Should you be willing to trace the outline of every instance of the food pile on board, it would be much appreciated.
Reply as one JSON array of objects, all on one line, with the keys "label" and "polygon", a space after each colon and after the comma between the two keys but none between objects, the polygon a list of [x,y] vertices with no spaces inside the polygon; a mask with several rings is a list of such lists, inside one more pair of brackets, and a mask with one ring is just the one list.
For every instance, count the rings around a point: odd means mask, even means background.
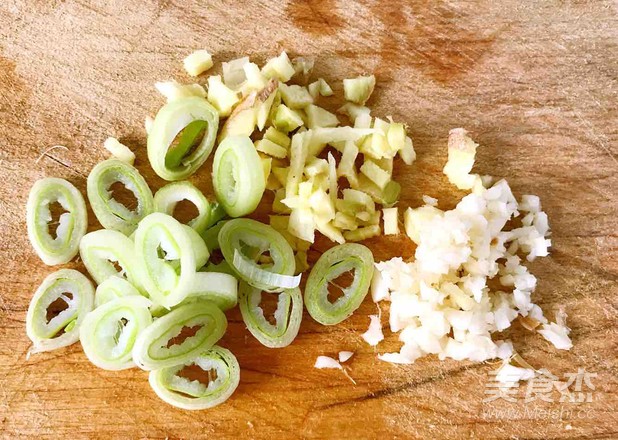
[{"label": "food pile on board", "polygon": [[[87,357],[98,367],[116,371],[136,366],[149,372],[149,381],[156,394],[171,405],[186,409],[205,409],[223,402],[237,389],[241,367],[231,352],[217,344],[227,329],[226,311],[238,305],[249,332],[264,345],[275,349],[291,344],[298,333],[305,307],[311,318],[324,325],[337,325],[356,311],[370,290],[374,302],[389,301],[389,325],[403,343],[401,351],[377,355],[383,361],[407,365],[428,354],[477,361],[500,358],[509,381],[533,377],[534,371],[527,365],[511,365],[518,358],[510,341],[493,341],[492,334],[508,328],[515,319],[562,349],[572,347],[563,311],[550,323],[530,298],[537,281],[522,262],[548,255],[548,221],[537,196],[527,195],[517,201],[505,180],[471,174],[477,146],[462,128],[449,132],[448,160],[443,172],[458,189],[471,191],[451,211],[440,210],[436,199],[424,195],[425,206],[402,208],[404,232],[417,246],[413,262],[398,257],[376,264],[371,250],[359,242],[371,237],[400,234],[399,198],[402,186],[393,179],[393,160],[411,164],[416,156],[404,124],[372,115],[366,104],[375,87],[374,75],[343,80],[345,103],[335,114],[318,105],[334,93],[324,78],[308,81],[314,61],[302,57],[290,60],[285,52],[260,67],[246,57],[222,63],[222,74],[207,77],[206,85],[159,82],[155,86],[167,100],[154,119],[146,118],[148,160],[159,177],[171,182],[154,193],[134,166],[135,154],[113,137],[103,145],[114,157],[95,165],[87,180],[87,198],[102,229],[87,234],[87,206],[81,193],[67,180],[50,177],[37,181],[31,189],[27,207],[28,234],[33,247],[47,266],[70,262],[78,253],[97,289],[83,273],[65,268],[48,275],[35,293],[28,310],[26,326],[33,353],[57,349],[80,341]],[[211,201],[187,179],[198,171],[214,150],[212,182],[216,199]],[[210,53],[199,49],[184,60],[185,71],[197,78],[214,65]],[[306,256],[318,232],[336,243],[310,268]],[[257,208],[266,190],[274,192],[269,225],[245,217]],[[361,336],[374,347],[383,339],[381,316],[372,314],[368,331]],[[315,368],[340,368],[354,353],[342,350],[337,359],[319,355]],[[177,205],[184,200],[191,202],[199,214],[185,224],[173,217]],[[197,367],[216,376],[206,384],[183,376],[183,369]],[[348,273],[354,278],[336,300],[329,299],[329,288]],[[277,309],[271,322],[260,305],[265,295],[277,295]],[[118,201],[113,193],[119,184],[134,195],[135,207]],[[58,203],[64,212],[52,224],[52,207]],[[497,279],[502,290],[489,289],[487,281]],[[217,250],[224,256],[220,263],[209,261]],[[304,293],[300,290],[301,277],[307,272]]]}]

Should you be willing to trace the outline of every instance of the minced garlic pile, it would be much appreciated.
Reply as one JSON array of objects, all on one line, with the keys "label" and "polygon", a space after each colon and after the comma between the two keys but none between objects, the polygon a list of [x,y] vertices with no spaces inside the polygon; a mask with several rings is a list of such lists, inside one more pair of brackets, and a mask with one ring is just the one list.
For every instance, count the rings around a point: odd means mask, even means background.
[{"label": "minced garlic pile", "polygon": [[[404,215],[405,232],[417,245],[414,262],[404,262],[400,257],[377,263],[372,288],[373,301],[390,301],[390,330],[398,333],[403,345],[399,352],[377,355],[383,361],[408,364],[428,354],[437,354],[440,359],[483,361],[494,358],[509,360],[514,354],[511,342],[507,340],[492,340],[492,333],[504,330],[518,317],[526,328],[535,330],[559,349],[570,349],[569,330],[564,323],[565,315],[559,311],[556,323],[549,323],[538,306],[530,300],[538,281],[522,262],[522,256],[530,261],[547,255],[550,244],[548,221],[537,196],[524,195],[518,203],[506,181],[501,180],[489,186],[491,178],[470,174],[477,145],[469,138],[464,129],[453,129],[449,136],[449,159],[444,171],[450,181],[462,189],[472,189],[472,193],[464,197],[453,210],[443,211],[435,207],[436,200],[425,196],[426,205],[418,208],[408,208]],[[383,339],[380,323],[373,315],[370,328],[362,337],[373,346]],[[497,290],[488,288],[488,281],[495,279],[501,287]],[[515,218],[522,225],[507,229]],[[522,369],[522,379],[531,373]]]}]

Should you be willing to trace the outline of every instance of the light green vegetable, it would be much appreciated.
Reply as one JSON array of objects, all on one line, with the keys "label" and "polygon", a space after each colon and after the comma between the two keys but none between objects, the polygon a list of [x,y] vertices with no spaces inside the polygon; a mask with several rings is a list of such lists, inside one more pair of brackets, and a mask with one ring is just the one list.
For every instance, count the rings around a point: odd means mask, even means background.
[{"label": "light green vegetable", "polygon": [[[139,267],[134,249],[134,244],[132,239],[117,231],[104,229],[88,233],[82,239],[80,243],[80,256],[90,274],[97,284],[101,284],[107,279],[114,276],[119,276],[126,279],[136,287],[141,288],[141,284],[139,281]],[[117,269],[114,263],[118,266],[120,270]]]},{"label": "light green vegetable", "polygon": [[[224,402],[233,394],[239,384],[240,376],[240,369],[237,359],[229,350],[216,345],[194,359],[181,364],[152,371],[149,375],[149,383],[157,395],[169,405],[188,410],[198,410],[211,408]],[[184,368],[193,365],[197,365],[205,372],[215,371],[216,376],[215,380],[210,380],[208,384],[204,384],[197,380],[191,380],[178,375]]]},{"label": "light green vegetable", "polygon": [[[133,359],[140,368],[147,370],[152,370],[179,365],[190,361],[209,349],[223,336],[227,327],[227,321],[223,312],[214,304],[208,301],[196,301],[178,307],[156,320],[139,334],[133,349]],[[193,335],[187,336],[182,342],[178,343],[173,342],[184,330],[199,328]]]},{"label": "light green vegetable", "polygon": [[[295,264],[293,250],[282,235],[270,226],[250,219],[235,219],[226,222],[219,232],[219,243],[223,254],[226,260],[236,272],[241,279],[256,288],[269,291],[277,291],[283,288],[290,288],[298,286],[299,278],[293,276],[295,269]],[[267,251],[273,264],[260,264],[256,261]]]},{"label": "light green vegetable", "polygon": [[[43,352],[70,345],[79,340],[79,329],[87,313],[92,310],[94,302],[94,289],[91,282],[80,272],[70,269],[61,269],[47,276],[36,291],[29,305],[26,318],[26,332],[33,345],[31,353]],[[48,321],[48,308],[59,300],[66,304],[66,308]]]},{"label": "light green vegetable", "polygon": [[172,215],[177,204],[183,200],[187,200],[194,204],[198,211],[198,216],[189,221],[187,224],[201,234],[207,228],[210,223],[210,218],[211,208],[208,201],[201,191],[188,181],[180,181],[171,183],[159,189],[154,196],[155,211],[167,214]]},{"label": "light green vegetable", "polygon": [[[360,305],[368,292],[374,269],[374,260],[371,251],[363,245],[348,243],[334,247],[323,253],[311,271],[306,285],[304,297],[307,310],[314,320],[324,325],[332,325],[340,323],[351,315]],[[348,271],[354,271],[354,279],[350,286],[342,289],[343,295],[332,304],[328,299],[328,286],[330,282]]]},{"label": "light green vegetable", "polygon": [[149,160],[154,171],[165,180],[180,180],[185,179],[194,173],[206,161],[212,150],[218,129],[219,117],[216,109],[204,98],[195,96],[178,99],[168,103],[161,108],[157,114],[149,133],[147,147]]},{"label": "light green vegetable", "polygon": [[[87,180],[87,194],[92,208],[98,220],[104,228],[119,231],[126,235],[130,235],[135,229],[139,221],[154,210],[153,195],[145,180],[135,168],[128,164],[117,159],[109,159],[97,164],[90,173]],[[137,201],[136,209],[130,209],[113,198],[110,188],[116,182],[122,183],[134,196]]]},{"label": "light green vegetable", "polygon": [[[243,320],[248,329],[256,339],[269,348],[278,348],[288,346],[297,336],[302,318],[303,308],[302,295],[299,288],[287,289],[278,294],[277,308],[274,314],[276,324],[272,324],[264,317],[264,312],[260,305],[262,294],[261,290],[242,283],[240,289],[239,305]],[[265,294],[272,295],[270,292]]]},{"label": "light green vegetable", "polygon": [[192,229],[180,223],[172,217],[161,213],[154,213],[141,220],[135,235],[135,252],[140,268],[140,282],[153,300],[158,304],[168,308],[180,303],[191,291],[195,278],[198,254],[192,242],[190,232],[194,232]]},{"label": "light green vegetable", "polygon": [[211,227],[219,222],[227,216],[224,208],[219,202],[215,201],[210,204],[211,210],[210,214],[209,223],[207,229]]},{"label": "light green vegetable", "polygon": [[259,203],[264,192],[266,183],[260,158],[250,138],[233,136],[227,138],[219,145],[215,154],[213,166],[213,186],[218,200],[228,214],[233,217],[243,216],[253,212]]},{"label": "light green vegetable", "polygon": [[127,296],[114,299],[97,308],[86,315],[80,328],[79,335],[82,346],[89,360],[98,367],[107,370],[122,370],[136,366],[132,358],[132,350],[139,333],[152,323],[152,317],[149,310],[151,301],[141,296]]},{"label": "light green vegetable", "polygon": [[103,281],[96,289],[95,294],[95,307],[98,307],[106,303],[121,297],[134,296],[140,295],[140,291],[125,279],[118,276],[112,276]]},{"label": "light green vegetable", "polygon": [[[87,224],[87,215],[86,206],[82,195],[73,185],[64,179],[54,178],[44,178],[35,182],[29,194],[27,205],[27,220],[28,236],[33,247],[44,263],[48,265],[54,265],[67,263],[77,254],[80,240],[86,232]],[[57,238],[52,238],[49,232],[49,223],[52,219],[49,205],[54,202],[58,202],[66,212],[61,215],[55,232]]]},{"label": "light green vegetable", "polygon": [[204,300],[211,301],[223,311],[225,311],[235,307],[238,301],[238,281],[234,276],[227,273],[209,272],[198,272],[195,277],[194,285],[191,293],[184,302],[195,300]]}]

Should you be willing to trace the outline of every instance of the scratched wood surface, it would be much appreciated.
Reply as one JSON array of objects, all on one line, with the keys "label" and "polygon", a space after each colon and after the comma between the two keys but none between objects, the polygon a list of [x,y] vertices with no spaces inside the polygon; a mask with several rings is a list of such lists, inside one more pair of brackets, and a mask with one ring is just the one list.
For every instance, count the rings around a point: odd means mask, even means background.
[{"label": "scratched wood surface", "polygon": [[[5,438],[423,438],[618,438],[616,407],[618,239],[616,231],[618,181],[617,140],[618,18],[614,1],[360,1],[280,1],[83,0],[0,1],[0,365],[0,437]],[[90,365],[78,345],[26,359],[29,344],[24,331],[25,310],[36,287],[53,269],[43,265],[33,252],[26,238],[25,205],[30,185],[43,176],[65,177],[85,192],[85,179],[93,165],[106,157],[101,141],[113,134],[136,151],[138,168],[155,190],[165,183],[153,174],[146,159],[143,120],[163,103],[153,87],[155,80],[189,80],[180,67],[182,58],[198,47],[210,49],[218,62],[247,54],[260,63],[284,49],[293,55],[316,56],[316,76],[325,77],[340,92],[340,79],[366,72],[375,72],[379,82],[370,103],[376,114],[407,122],[419,157],[413,167],[395,166],[396,177],[404,184],[401,206],[418,206],[424,193],[441,199],[441,207],[450,207],[462,195],[449,186],[440,172],[446,157],[447,130],[463,125],[480,144],[477,166],[480,173],[508,178],[516,194],[539,194],[553,229],[551,257],[530,264],[540,281],[534,297],[550,317],[561,303],[569,315],[574,345],[570,352],[557,351],[541,338],[516,326],[506,335],[514,339],[516,348],[534,367],[546,368],[559,377],[582,368],[597,374],[592,402],[579,405],[541,402],[483,403],[486,382],[495,365],[424,359],[409,367],[377,362],[374,351],[359,339],[376,308],[368,300],[352,318],[335,327],[320,327],[306,315],[296,342],[288,348],[273,351],[261,346],[248,334],[236,310],[229,313],[230,329],[221,343],[236,353],[242,368],[241,385],[228,403],[210,411],[189,413],[168,406],[154,396],[142,371],[105,372]],[[316,355],[334,355],[341,350],[356,351],[349,370],[356,386],[337,371],[312,369]],[[402,236],[369,241],[377,259],[414,255],[410,242]],[[209,164],[190,180],[210,194]],[[383,351],[398,349],[397,338],[387,333]],[[311,256],[312,260],[329,245],[320,240]],[[59,144],[69,148],[40,155],[50,146]],[[325,100],[324,105],[335,109],[341,97]],[[90,211],[90,230],[100,228]],[[67,266],[84,269],[78,262]]]}]

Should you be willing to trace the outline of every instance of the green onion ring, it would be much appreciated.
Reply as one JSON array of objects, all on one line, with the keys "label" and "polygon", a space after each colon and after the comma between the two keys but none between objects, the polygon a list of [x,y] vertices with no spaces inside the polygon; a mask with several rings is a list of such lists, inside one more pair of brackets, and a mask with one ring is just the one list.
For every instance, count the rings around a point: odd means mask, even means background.
[{"label": "green onion ring", "polygon": [[210,254],[205,242],[202,237],[198,234],[196,230],[187,225],[181,224],[183,228],[188,236],[192,247],[194,251],[195,259],[195,265],[196,269],[198,269],[205,265],[208,261]]},{"label": "green onion ring", "polygon": [[236,306],[238,299],[238,282],[235,276],[226,273],[208,272],[198,272],[195,276],[194,286],[190,295],[186,298],[185,302],[193,300],[207,300],[212,302],[218,306],[222,311],[226,311]]},{"label": "green onion ring", "polygon": [[[236,357],[228,350],[216,345],[210,349],[194,359],[182,364],[151,371],[149,375],[149,383],[157,395],[170,405],[187,410],[198,410],[211,408],[224,402],[231,396],[238,386],[240,379],[240,368]],[[195,380],[191,380],[177,375],[183,368],[195,364],[205,371],[216,370],[216,379],[210,381],[207,386]]]},{"label": "green onion ring", "polygon": [[250,138],[242,136],[231,136],[224,139],[219,145],[215,153],[213,165],[213,186],[217,199],[231,217],[241,217],[254,211],[261,199],[265,189],[265,180],[260,158]]},{"label": "green onion ring", "polygon": [[187,181],[181,181],[168,184],[161,188],[155,193],[154,198],[155,211],[167,214],[172,215],[178,202],[183,200],[187,200],[194,204],[199,212],[198,216],[189,221],[187,224],[201,234],[208,226],[210,222],[210,214],[211,210],[209,202],[200,190],[191,183]]},{"label": "green onion ring", "polygon": [[[118,231],[102,229],[86,234],[82,239],[80,243],[80,255],[89,273],[97,284],[101,284],[107,279],[114,276],[119,276],[126,279],[132,284],[140,289],[142,288],[139,278],[139,268],[134,250],[134,243],[130,238]],[[120,273],[114,266],[114,262],[118,264],[121,268]]]},{"label": "green onion ring", "polygon": [[135,252],[140,268],[140,281],[154,302],[168,308],[180,303],[190,292],[194,282],[197,262],[195,249],[189,232],[194,230],[180,223],[172,217],[161,213],[154,213],[141,220],[135,235]]},{"label": "green onion ring", "polygon": [[125,279],[118,276],[113,276],[106,279],[96,288],[95,295],[95,308],[115,299],[123,297],[140,295],[140,291]]},{"label": "green onion ring", "polygon": [[[152,193],[146,182],[137,169],[126,163],[116,159],[109,159],[97,164],[90,173],[87,180],[87,192],[89,200],[96,217],[104,228],[119,231],[126,235],[131,235],[142,218],[154,211],[154,203]],[[133,193],[137,201],[137,207],[132,211],[114,199],[109,189],[116,182],[122,183],[127,189]]]},{"label": "green onion ring", "polygon": [[[307,310],[314,320],[324,325],[332,325],[340,323],[347,318],[360,306],[368,291],[373,274],[374,260],[371,251],[363,245],[352,243],[348,243],[331,248],[322,255],[313,267],[307,280],[304,297]],[[342,289],[344,294],[333,303],[328,300],[328,283],[342,274],[354,269],[354,278],[352,283],[349,287]]]},{"label": "green onion ring", "polygon": [[85,353],[91,362],[98,367],[107,370],[122,370],[136,366],[132,358],[132,351],[138,334],[152,323],[152,317],[148,308],[151,304],[150,300],[141,296],[129,296],[115,299],[106,303],[87,314],[82,323],[79,333],[80,340]]},{"label": "green onion ring", "polygon": [[[32,353],[48,351],[73,344],[79,340],[79,328],[88,312],[92,311],[94,300],[94,289],[91,282],[81,273],[72,269],[61,269],[47,276],[36,291],[29,305],[26,318],[26,327],[27,335],[33,344]],[[47,308],[58,299],[62,299],[69,306],[47,322]],[[71,296],[66,295],[68,292]],[[62,331],[61,335],[57,336]]]},{"label": "green onion ring", "polygon": [[[227,321],[223,312],[214,304],[208,301],[194,301],[180,306],[154,321],[153,323],[140,333],[133,349],[133,359],[140,368],[147,370],[153,370],[177,365],[188,362],[213,346],[223,335],[227,327]],[[192,328],[197,326],[201,327],[193,336],[189,336],[181,343],[168,346],[171,340],[181,334],[183,328]]]},{"label": "green onion ring", "polygon": [[[252,286],[262,290],[271,291],[281,291],[282,287],[269,281],[278,281],[277,278],[283,278],[287,281],[292,278],[295,270],[295,261],[292,248],[281,234],[271,227],[257,221],[249,219],[234,219],[225,223],[219,233],[219,241],[224,258],[232,267],[240,278]],[[255,260],[268,250],[273,265],[260,265]],[[266,278],[262,277],[265,273],[272,276],[271,280],[264,282]]]},{"label": "green onion ring", "polygon": [[[57,178],[44,178],[35,182],[29,194],[27,205],[27,225],[30,242],[38,255],[45,264],[50,265],[64,264],[71,260],[77,253],[79,248],[79,242],[86,232],[87,226],[87,214],[85,201],[78,189],[66,180]],[[50,205],[53,201],[60,203],[66,212],[61,215],[56,230],[56,238],[52,238],[48,231],[48,225],[51,220]]]},{"label": "green onion ring", "polygon": [[[147,147],[149,161],[154,171],[162,178],[169,181],[183,180],[191,175],[206,161],[212,150],[215,140],[219,122],[219,117],[215,108],[205,99],[201,97],[193,96],[175,100],[166,104],[160,109],[155,118],[148,136]],[[196,147],[192,148],[196,139],[205,129],[205,133],[200,143]],[[180,133],[179,142],[172,147],[173,142]]]},{"label": "green onion ring", "polygon": [[239,305],[243,320],[248,329],[255,338],[268,348],[278,348],[288,346],[297,336],[302,318],[303,310],[303,300],[299,287],[285,290],[278,294],[277,310],[274,314],[276,325],[271,324],[264,316],[263,309],[259,306],[263,292],[244,283],[240,286]]}]

